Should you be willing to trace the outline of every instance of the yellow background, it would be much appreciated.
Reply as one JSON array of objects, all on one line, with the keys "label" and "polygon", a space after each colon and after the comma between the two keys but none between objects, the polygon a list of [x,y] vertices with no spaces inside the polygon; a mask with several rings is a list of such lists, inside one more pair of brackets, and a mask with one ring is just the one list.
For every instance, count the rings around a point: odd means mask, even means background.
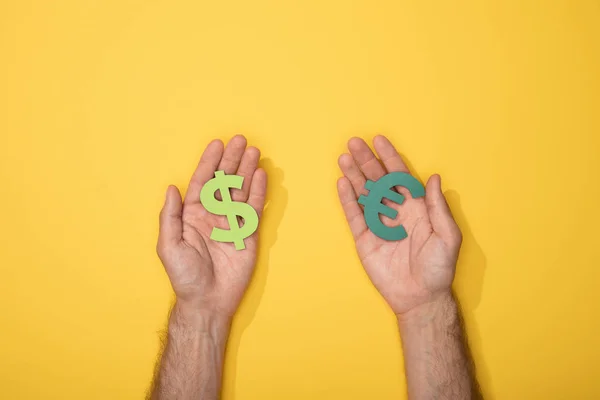
[{"label": "yellow background", "polygon": [[489,399],[600,399],[599,273],[600,72],[600,4],[596,1],[316,1],[182,1],[151,0],[87,1],[0,1],[0,266],[0,396],[4,399],[141,399],[148,386],[172,294],[155,252],[157,217],[168,183],[184,188],[205,145],[214,137],[226,139],[239,131],[262,150],[270,180],[258,268],[234,325],[226,360],[224,399],[401,399],[406,397],[401,350],[393,316],[369,282],[358,261],[336,196],[337,160],[350,136],[389,135],[422,180],[438,171],[465,236],[455,287],[462,303],[482,388]]}]

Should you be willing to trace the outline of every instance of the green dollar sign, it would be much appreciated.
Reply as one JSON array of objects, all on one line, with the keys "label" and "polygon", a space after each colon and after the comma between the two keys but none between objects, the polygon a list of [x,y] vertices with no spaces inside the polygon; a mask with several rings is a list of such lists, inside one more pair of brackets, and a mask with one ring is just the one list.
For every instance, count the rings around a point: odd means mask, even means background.
[{"label": "green dollar sign", "polygon": [[[219,242],[234,242],[236,250],[240,250],[245,249],[244,239],[253,234],[256,230],[259,222],[257,212],[249,205],[245,203],[232,201],[229,188],[241,189],[244,178],[236,175],[225,175],[224,171],[215,171],[215,177],[206,183],[203,187],[200,196],[200,201],[207,211],[213,214],[222,215],[226,215],[231,230],[227,230],[214,227],[210,237],[213,240]],[[244,226],[239,227],[237,215],[244,219]],[[217,190],[220,190],[222,200],[216,200],[215,195]]]},{"label": "green dollar sign", "polygon": [[358,200],[359,203],[365,206],[364,214],[367,225],[372,232],[377,236],[383,239],[393,241],[401,240],[407,237],[406,229],[401,225],[394,227],[389,227],[383,224],[380,219],[379,213],[393,219],[397,217],[398,212],[394,209],[382,204],[382,199],[386,198],[401,205],[404,201],[405,197],[391,188],[397,186],[401,186],[407,188],[413,198],[423,197],[425,194],[425,190],[422,184],[410,174],[402,172],[392,172],[375,181],[368,180],[364,186],[370,192],[367,196],[361,195]]}]

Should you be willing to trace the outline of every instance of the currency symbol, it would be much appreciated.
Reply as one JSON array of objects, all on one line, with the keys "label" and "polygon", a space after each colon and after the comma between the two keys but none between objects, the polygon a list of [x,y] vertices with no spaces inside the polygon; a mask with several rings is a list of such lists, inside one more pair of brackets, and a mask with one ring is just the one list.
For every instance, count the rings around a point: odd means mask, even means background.
[{"label": "currency symbol", "polygon": [[425,190],[422,184],[410,174],[402,172],[392,172],[375,181],[368,180],[365,185],[365,188],[370,191],[368,195],[361,195],[358,200],[359,203],[365,206],[364,213],[366,223],[370,230],[377,236],[385,240],[394,241],[402,240],[408,236],[405,228],[401,225],[394,227],[385,226],[380,220],[379,213],[393,219],[399,214],[396,210],[383,204],[382,201],[385,198],[399,204],[404,203],[405,197],[399,193],[393,190],[393,187],[400,186],[407,188],[414,199],[425,196]]},{"label": "currency symbol", "polygon": [[[207,211],[214,214],[227,216],[230,229],[228,230],[214,227],[210,237],[213,240],[219,242],[234,242],[236,250],[240,250],[245,249],[244,239],[248,237],[256,231],[259,222],[257,213],[251,206],[245,203],[232,201],[229,188],[241,189],[244,178],[236,175],[225,175],[224,171],[215,171],[215,178],[211,179],[204,185],[200,194],[200,201]],[[222,200],[216,200],[215,195],[217,190],[220,190]],[[244,220],[243,226],[239,227],[237,215]]]}]

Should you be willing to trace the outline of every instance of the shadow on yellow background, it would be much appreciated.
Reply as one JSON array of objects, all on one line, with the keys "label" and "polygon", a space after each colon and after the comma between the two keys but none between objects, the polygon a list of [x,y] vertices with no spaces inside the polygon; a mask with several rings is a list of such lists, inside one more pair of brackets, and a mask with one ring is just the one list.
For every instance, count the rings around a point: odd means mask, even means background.
[{"label": "shadow on yellow background", "polygon": [[[251,283],[244,297],[234,323],[234,327],[228,343],[226,356],[227,360],[224,373],[224,380],[235,384],[237,371],[237,356],[244,332],[252,322],[256,313],[266,286],[269,267],[269,252],[278,239],[278,228],[284,215],[288,199],[287,189],[283,186],[284,176],[283,170],[276,167],[272,159],[268,157],[261,159],[259,166],[268,173],[268,184],[265,209],[262,218],[261,224],[269,226],[270,230],[260,230],[260,238],[261,244],[256,267]],[[223,398],[237,398],[235,385],[224,385]]]},{"label": "shadow on yellow background", "polygon": [[479,379],[487,384],[486,400],[495,400],[493,384],[485,359],[480,332],[474,313],[481,301],[486,265],[486,256],[476,240],[460,204],[460,195],[454,190],[448,190],[444,193],[456,220],[463,234],[463,240],[454,285],[455,291],[460,293],[459,299],[465,324],[469,327],[468,334],[469,345],[476,361],[476,373]]}]

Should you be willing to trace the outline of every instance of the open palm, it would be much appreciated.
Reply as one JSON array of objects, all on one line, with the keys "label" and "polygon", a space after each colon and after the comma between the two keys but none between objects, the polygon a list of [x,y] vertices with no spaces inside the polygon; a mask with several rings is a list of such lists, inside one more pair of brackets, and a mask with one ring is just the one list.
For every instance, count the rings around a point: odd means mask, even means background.
[{"label": "open palm", "polygon": [[441,190],[441,184],[439,175],[434,175],[427,181],[425,198],[413,199],[405,188],[399,187],[395,188],[407,198],[402,205],[384,200],[384,204],[397,210],[399,215],[393,220],[383,216],[381,220],[387,226],[404,225],[409,237],[399,241],[387,241],[376,236],[367,228],[362,206],[356,201],[361,194],[368,195],[365,185],[367,179],[374,181],[391,172],[410,172],[401,157],[388,139],[382,136],[376,136],[373,142],[379,160],[364,141],[358,138],[351,139],[348,144],[349,152],[339,157],[339,164],[344,175],[338,182],[339,196],[356,243],[357,252],[370,279],[397,315],[401,315],[420,305],[431,301],[439,294],[449,291],[454,277],[456,263],[461,242],[461,233],[451,214]]},{"label": "open palm", "polygon": [[246,202],[255,209],[260,218],[263,209],[266,190],[266,175],[264,170],[257,168],[260,155],[259,150],[253,147],[246,148],[246,139],[242,136],[234,136],[225,149],[221,140],[215,140],[208,145],[191,180],[183,203],[178,189],[172,185],[168,188],[165,203],[160,217],[161,224],[157,249],[178,299],[190,303],[199,308],[208,309],[231,316],[235,313],[252,275],[256,259],[258,231],[244,240],[245,249],[237,251],[232,243],[222,243],[211,240],[210,236],[214,227],[229,229],[227,218],[209,213],[200,202],[200,192],[205,183],[214,177],[215,171],[221,170],[228,174],[235,174],[244,177],[242,189],[232,189],[231,196],[233,201]]}]

